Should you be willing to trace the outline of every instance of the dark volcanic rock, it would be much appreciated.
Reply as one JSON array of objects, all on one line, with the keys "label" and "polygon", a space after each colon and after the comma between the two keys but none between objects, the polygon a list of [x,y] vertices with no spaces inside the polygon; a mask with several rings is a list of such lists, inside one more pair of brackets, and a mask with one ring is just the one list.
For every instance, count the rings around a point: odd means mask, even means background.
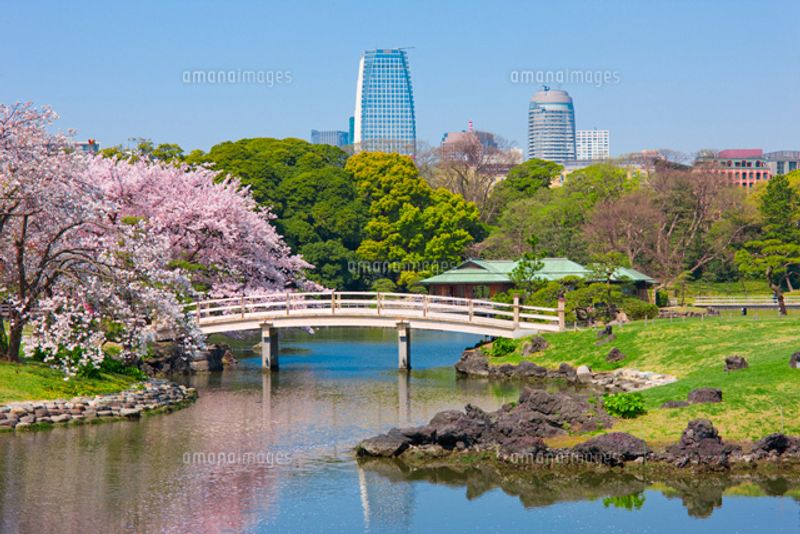
[{"label": "dark volcanic rock", "polygon": [[778,456],[784,455],[785,453],[794,454],[800,453],[800,438],[790,436],[780,433],[774,433],[766,436],[754,444],[752,451],[757,458],[762,458],[773,453]]},{"label": "dark volcanic rock", "polygon": [[548,376],[548,372],[546,368],[537,365],[531,362],[526,361],[522,361],[517,367],[516,374],[521,377],[530,378],[545,378]]},{"label": "dark volcanic rock", "polygon": [[789,363],[790,368],[799,368],[800,366],[800,352],[795,352],[795,353],[791,355]]},{"label": "dark volcanic rock", "polygon": [[470,350],[464,351],[460,359],[455,365],[456,372],[463,375],[489,377],[489,364],[484,354],[478,349]]},{"label": "dark volcanic rock", "polygon": [[695,465],[700,464],[710,467],[728,467],[731,454],[740,451],[739,447],[725,444],[710,421],[705,419],[698,419],[689,422],[678,443],[667,448],[667,460],[672,461],[677,467],[684,467],[691,464]]},{"label": "dark volcanic rock", "polygon": [[359,455],[391,457],[399,455],[410,446],[437,445],[445,450],[484,449],[503,449],[508,454],[542,448],[538,442],[531,439],[564,434],[568,431],[587,431],[610,426],[611,419],[607,414],[579,396],[560,393],[551,394],[541,390],[525,388],[521,394],[517,404],[507,404],[497,411],[488,413],[475,406],[467,405],[464,412],[452,410],[438,413],[423,427],[404,429],[393,429],[386,434],[362,441],[357,450]]},{"label": "dark volcanic rock", "polygon": [[537,455],[546,453],[548,449],[541,438],[530,436],[520,436],[507,439],[501,442],[497,455],[502,459],[513,461],[518,460],[521,455],[533,458]]},{"label": "dark volcanic rock", "polygon": [[690,405],[687,401],[672,400],[665,402],[661,405],[662,410],[663,409],[682,408]]},{"label": "dark volcanic rock", "polygon": [[577,370],[573,367],[566,363],[562,363],[557,370],[549,372],[549,376],[553,378],[561,378],[566,380],[570,382],[575,382],[577,379]]},{"label": "dark volcanic rock", "polygon": [[623,361],[626,357],[617,347],[613,347],[606,357],[606,361],[611,363],[616,362]]},{"label": "dark volcanic rock", "polygon": [[625,462],[647,457],[649,450],[644,441],[629,434],[620,432],[614,432],[598,436],[576,446],[572,450],[586,461],[602,463],[609,465],[619,465]]},{"label": "dark volcanic rock", "polygon": [[613,329],[612,325],[606,325],[603,329],[598,332],[597,337],[598,339],[601,338],[607,337],[613,335]]},{"label": "dark volcanic rock", "polygon": [[748,368],[748,364],[745,358],[741,356],[737,355],[733,355],[725,358],[725,371],[730,371],[743,369]]},{"label": "dark volcanic rock", "polygon": [[522,347],[522,355],[527,357],[535,353],[541,352],[545,350],[549,347],[549,343],[541,336],[535,336],[525,343]]},{"label": "dark volcanic rock", "polygon": [[413,441],[397,429],[391,429],[388,433],[377,436],[361,441],[357,448],[357,454],[361,456],[392,457],[397,456],[407,449]]},{"label": "dark volcanic rock", "polygon": [[700,388],[690,392],[688,395],[688,402],[692,404],[703,403],[715,403],[722,402],[722,391],[714,388]]}]

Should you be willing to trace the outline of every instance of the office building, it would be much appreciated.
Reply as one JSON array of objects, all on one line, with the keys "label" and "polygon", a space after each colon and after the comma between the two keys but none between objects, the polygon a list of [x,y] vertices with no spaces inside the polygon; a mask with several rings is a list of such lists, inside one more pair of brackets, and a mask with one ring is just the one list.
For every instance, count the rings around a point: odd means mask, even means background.
[{"label": "office building", "polygon": [[528,116],[528,147],[527,155],[528,159],[537,158],[562,163],[576,159],[575,119],[572,99],[566,91],[560,90],[552,90],[546,86],[542,90],[534,94],[530,102]]},{"label": "office building", "polygon": [[345,131],[333,130],[327,130],[323,131],[315,130],[311,130],[311,144],[328,144],[342,148],[347,146],[350,144],[349,133]]},{"label": "office building", "polygon": [[378,49],[366,51],[362,54],[359,65],[353,131],[354,151],[376,151],[415,155],[416,149],[416,126],[413,93],[407,52],[403,49]]},{"label": "office building", "polygon": [[609,130],[576,130],[576,159],[583,161],[601,161],[609,159]]}]

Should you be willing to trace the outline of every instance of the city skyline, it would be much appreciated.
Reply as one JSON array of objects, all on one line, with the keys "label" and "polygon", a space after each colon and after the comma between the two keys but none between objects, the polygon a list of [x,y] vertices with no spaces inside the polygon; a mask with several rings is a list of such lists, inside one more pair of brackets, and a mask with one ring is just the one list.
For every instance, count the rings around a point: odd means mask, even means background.
[{"label": "city skyline", "polygon": [[[164,21],[181,18],[185,23],[166,32],[166,22],[149,25],[147,13],[158,4],[146,2],[140,5],[114,5],[100,12],[79,3],[68,25],[50,2],[24,8],[7,6],[7,59],[0,77],[0,101],[31,101],[52,106],[62,117],[58,129],[77,128],[78,139],[95,138],[104,146],[127,143],[130,137],[148,137],[157,142],[176,142],[188,150],[209,147],[224,140],[263,136],[307,138],[311,129],[344,129],[353,107],[353,84],[357,71],[356,58],[365,49],[383,46],[412,46],[418,139],[435,145],[443,131],[455,129],[466,117],[524,148],[527,124],[521,110],[543,81],[569,91],[580,108],[578,127],[613,130],[613,156],[648,148],[670,148],[685,151],[713,148],[760,146],[767,151],[795,149],[800,142],[789,119],[800,116],[800,103],[793,93],[800,79],[797,69],[785,68],[796,63],[796,43],[790,21],[800,15],[796,2],[731,2],[722,11],[711,5],[682,2],[693,17],[684,17],[686,10],[626,5],[627,21],[616,20],[613,1],[602,6],[574,1],[562,7],[510,3],[496,14],[488,7],[461,6],[454,20],[453,5],[425,6],[426,18],[413,17],[414,3],[385,20],[348,7],[334,9],[322,3],[304,14],[305,31],[292,31],[289,24],[273,24],[264,33],[263,20],[292,21],[301,11],[291,6],[250,6],[208,16],[214,4],[199,3],[194,11],[159,5]],[[268,83],[222,85],[185,83],[184,71],[264,69]],[[56,55],[22,30],[30,19],[55,40],[87,53]],[[558,15],[561,9],[570,11],[570,27],[539,26],[535,40],[525,31],[532,13],[544,19]],[[753,40],[728,29],[737,20],[770,27],[770,31]],[[769,90],[770,99],[761,100],[757,117],[737,112],[759,90]],[[492,47],[462,37],[483,27],[494,35]],[[757,65],[761,74],[757,84],[741,82],[740,69]],[[335,40],[328,39],[330,28],[359,27],[357,32],[338,32]],[[608,73],[609,77],[576,78],[574,72]],[[114,20],[130,20],[130,28],[118,28]],[[324,42],[323,53],[314,52],[314,45]],[[534,76],[512,79],[515,72]]]}]

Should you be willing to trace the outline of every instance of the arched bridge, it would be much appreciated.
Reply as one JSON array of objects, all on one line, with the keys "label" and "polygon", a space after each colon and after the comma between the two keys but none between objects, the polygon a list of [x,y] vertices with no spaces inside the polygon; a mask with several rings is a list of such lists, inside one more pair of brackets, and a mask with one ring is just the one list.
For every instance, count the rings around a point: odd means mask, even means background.
[{"label": "arched bridge", "polygon": [[399,354],[399,367],[405,369],[410,368],[410,330],[414,328],[513,338],[534,334],[541,331],[559,331],[564,329],[564,307],[561,301],[557,309],[520,305],[518,301],[508,304],[483,300],[413,294],[367,292],[327,292],[281,293],[259,296],[204,300],[195,303],[193,314],[201,331],[207,334],[232,331],[262,329],[262,362],[265,368],[277,369],[277,330],[281,328],[335,326],[386,327],[398,329]]}]

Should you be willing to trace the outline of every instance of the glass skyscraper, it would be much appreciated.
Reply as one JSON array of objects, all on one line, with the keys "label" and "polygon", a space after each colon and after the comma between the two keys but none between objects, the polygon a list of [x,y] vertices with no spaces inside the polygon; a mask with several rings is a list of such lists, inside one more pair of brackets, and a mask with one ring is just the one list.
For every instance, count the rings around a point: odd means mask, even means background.
[{"label": "glass skyscraper", "polygon": [[372,151],[393,152],[414,156],[416,149],[416,129],[414,104],[412,86],[407,54],[404,49],[377,49],[366,51],[362,54],[359,65],[354,122],[353,142],[355,151]]},{"label": "glass skyscraper", "polygon": [[552,90],[546,86],[542,90],[534,94],[530,102],[528,116],[528,159],[537,158],[562,163],[576,159],[576,139],[573,100],[565,90]]}]

